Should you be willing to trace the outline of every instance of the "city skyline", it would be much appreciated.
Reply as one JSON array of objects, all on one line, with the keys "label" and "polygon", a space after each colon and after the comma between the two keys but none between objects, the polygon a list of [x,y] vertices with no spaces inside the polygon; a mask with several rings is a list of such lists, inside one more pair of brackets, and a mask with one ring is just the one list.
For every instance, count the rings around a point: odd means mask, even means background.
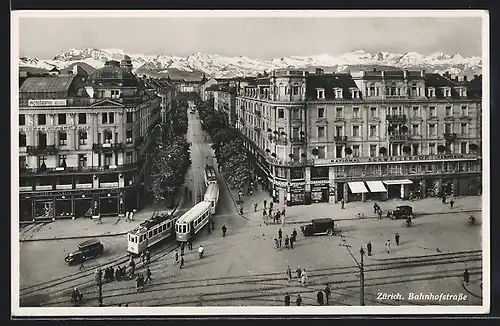
[{"label": "city skyline", "polygon": [[[19,55],[41,59],[51,59],[57,54],[71,49],[96,48],[117,48],[133,54],[159,54],[185,56],[197,52],[227,56],[242,56],[267,60],[281,57],[318,55],[322,54],[337,55],[361,49],[371,53],[386,52],[404,53],[417,52],[426,55],[439,51],[452,55],[459,52],[464,57],[481,56],[481,17],[279,17],[214,17],[171,17],[127,18],[123,17],[93,18],[84,17],[70,18],[55,18],[25,17],[19,19]],[[161,31],[165,31],[165,42],[158,42]],[[336,33],[335,31],[355,31],[359,37],[353,37],[351,32]]]}]

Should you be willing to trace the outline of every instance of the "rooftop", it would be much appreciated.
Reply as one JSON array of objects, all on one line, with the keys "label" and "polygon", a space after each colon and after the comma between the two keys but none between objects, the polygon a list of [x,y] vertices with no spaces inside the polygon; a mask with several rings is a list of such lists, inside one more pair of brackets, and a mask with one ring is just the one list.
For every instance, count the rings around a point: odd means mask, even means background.
[{"label": "rooftop", "polygon": [[20,93],[54,93],[67,92],[75,77],[74,75],[61,75],[57,76],[37,77],[30,77],[26,79],[19,89]]}]

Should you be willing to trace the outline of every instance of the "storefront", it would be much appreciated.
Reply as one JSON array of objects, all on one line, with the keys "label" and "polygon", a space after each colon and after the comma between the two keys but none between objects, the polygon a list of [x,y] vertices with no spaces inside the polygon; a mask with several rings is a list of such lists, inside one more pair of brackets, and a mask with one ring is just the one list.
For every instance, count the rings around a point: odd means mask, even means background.
[{"label": "storefront", "polygon": [[412,181],[407,179],[402,179],[404,180],[384,180],[383,182],[387,187],[388,198],[391,199],[395,198],[408,199],[410,191],[410,187],[413,183]]},{"label": "storefront", "polygon": [[71,218],[73,215],[73,210],[71,197],[63,196],[57,196],[55,202],[55,218]]},{"label": "storefront", "polygon": [[32,221],[33,219],[33,201],[30,199],[20,199],[19,204],[19,220],[22,221]]},{"label": "storefront", "polygon": [[372,200],[380,201],[384,201],[387,200],[387,190],[382,181],[366,181],[366,184],[370,192],[367,195],[367,199]]},{"label": "storefront", "polygon": [[91,217],[92,217],[92,198],[89,196],[83,194],[79,197],[76,197],[74,203],[75,210],[74,213],[76,218]]},{"label": "storefront", "polygon": [[36,199],[35,202],[35,219],[41,219],[52,218],[54,217],[53,206],[53,202],[52,198],[48,199]]},{"label": "storefront", "polygon": [[329,202],[329,184],[327,183],[325,184],[311,184],[311,199],[312,203]]},{"label": "storefront", "polygon": [[303,205],[305,197],[304,196],[304,191],[305,189],[304,185],[294,185],[292,184],[289,188],[289,190],[287,202],[287,206],[299,205]]},{"label": "storefront", "polygon": [[359,201],[363,201],[366,200],[366,194],[369,192],[364,183],[365,182],[348,182],[348,194],[347,198],[348,198],[347,202]]},{"label": "storefront", "polygon": [[119,211],[118,203],[119,203],[117,194],[113,194],[109,193],[108,194],[100,195],[99,198],[99,211],[101,216],[119,215],[118,214],[118,209]]}]

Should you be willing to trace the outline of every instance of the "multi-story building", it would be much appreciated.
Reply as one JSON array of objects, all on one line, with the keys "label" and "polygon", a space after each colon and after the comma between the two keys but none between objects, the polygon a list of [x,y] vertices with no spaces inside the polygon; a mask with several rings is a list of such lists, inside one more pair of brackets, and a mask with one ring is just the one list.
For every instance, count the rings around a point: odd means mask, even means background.
[{"label": "multi-story building", "polygon": [[236,87],[234,83],[230,82],[229,83],[221,84],[218,89],[214,91],[213,95],[214,103],[214,108],[219,111],[224,112],[231,126],[236,126]]},{"label": "multi-story building", "polygon": [[131,59],[126,57],[122,62],[110,61],[86,78],[76,74],[39,77],[28,77],[19,88],[19,124],[20,220],[28,221],[40,218],[49,218],[117,215],[134,208],[140,209],[143,202],[144,187],[149,185],[145,178],[149,169],[149,151],[160,126],[160,98],[155,94],[160,91],[147,86],[145,81],[137,78],[132,72]]},{"label": "multi-story building", "polygon": [[256,158],[257,166],[268,183],[270,194],[281,203],[296,204],[361,200],[373,198],[401,197],[406,198],[412,193],[429,196],[444,192],[460,195],[477,194],[481,187],[480,123],[481,97],[468,91],[465,84],[458,84],[438,74],[427,74],[423,71],[365,71],[347,74],[325,74],[318,68],[315,74],[299,70],[276,70],[269,77],[258,78],[240,89],[236,101],[236,126],[247,139],[246,145]]}]

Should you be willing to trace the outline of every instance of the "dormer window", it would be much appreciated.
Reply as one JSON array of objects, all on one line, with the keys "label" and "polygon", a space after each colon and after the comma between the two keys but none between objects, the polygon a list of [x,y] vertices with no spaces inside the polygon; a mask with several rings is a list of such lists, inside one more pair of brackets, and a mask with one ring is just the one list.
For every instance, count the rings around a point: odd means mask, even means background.
[{"label": "dormer window", "polygon": [[467,95],[467,89],[463,88],[459,88],[459,91],[460,97],[466,97]]},{"label": "dormer window", "polygon": [[335,96],[336,99],[340,99],[343,98],[343,90],[340,88],[334,88],[334,92]]},{"label": "dormer window", "polygon": [[351,88],[350,91],[352,98],[359,98],[359,90],[354,88]]},{"label": "dormer window", "polygon": [[325,97],[325,90],[321,88],[317,88],[319,89],[316,89],[317,93],[317,99],[324,99]]},{"label": "dormer window", "polygon": [[447,87],[446,87],[443,89],[444,97],[451,97],[451,88]]},{"label": "dormer window", "polygon": [[118,90],[111,90],[111,98],[114,99],[118,99],[120,96],[120,91]]},{"label": "dormer window", "polygon": [[435,91],[435,89],[433,88],[428,88],[428,97],[434,97],[436,96]]}]

